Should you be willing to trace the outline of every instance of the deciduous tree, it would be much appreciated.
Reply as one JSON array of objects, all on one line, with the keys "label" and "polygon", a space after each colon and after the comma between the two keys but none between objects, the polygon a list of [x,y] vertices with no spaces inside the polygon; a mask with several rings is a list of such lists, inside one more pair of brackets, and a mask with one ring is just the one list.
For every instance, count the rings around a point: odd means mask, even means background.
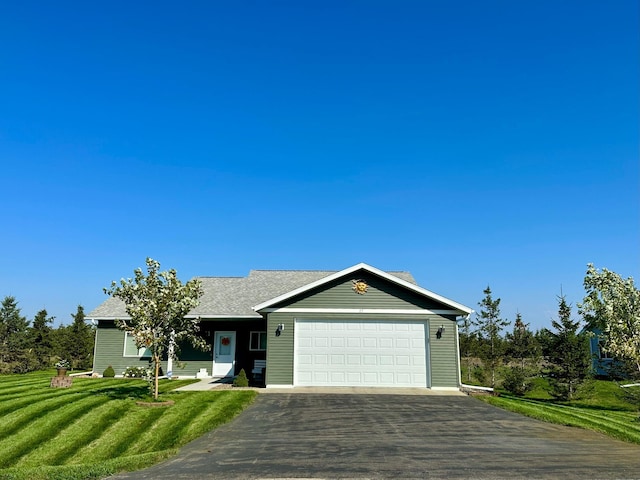
[{"label": "deciduous tree", "polygon": [[168,348],[174,341],[176,345],[189,341],[194,347],[205,349],[207,345],[203,338],[199,336],[199,318],[186,318],[187,313],[199,304],[199,299],[203,292],[199,281],[195,279],[182,284],[174,269],[159,272],[160,263],[150,258],[146,258],[147,275],[139,268],[134,271],[135,275],[133,279],[121,279],[119,284],[113,281],[110,288],[104,288],[106,294],[123,300],[129,319],[118,319],[117,325],[132,336],[138,348],[150,349],[154,372],[152,391],[154,398],[158,398],[158,379],[161,360],[166,353],[177,358],[179,348]]},{"label": "deciduous tree", "polygon": [[601,329],[606,338],[606,346],[609,353],[618,358],[632,364],[636,374],[640,376],[640,291],[635,287],[633,278],[624,279],[616,273],[605,268],[599,271],[589,263],[584,281],[586,295],[583,302],[580,306],[580,311],[589,324]]}]

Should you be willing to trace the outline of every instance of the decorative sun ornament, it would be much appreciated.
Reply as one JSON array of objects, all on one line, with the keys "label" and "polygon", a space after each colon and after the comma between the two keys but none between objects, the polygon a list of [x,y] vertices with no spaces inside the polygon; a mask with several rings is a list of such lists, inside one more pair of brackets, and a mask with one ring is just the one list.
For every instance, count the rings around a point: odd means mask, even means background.
[{"label": "decorative sun ornament", "polygon": [[353,285],[352,289],[358,294],[364,295],[363,294],[367,293],[368,286],[366,282],[361,279],[357,279],[359,280],[354,280],[352,281]]}]

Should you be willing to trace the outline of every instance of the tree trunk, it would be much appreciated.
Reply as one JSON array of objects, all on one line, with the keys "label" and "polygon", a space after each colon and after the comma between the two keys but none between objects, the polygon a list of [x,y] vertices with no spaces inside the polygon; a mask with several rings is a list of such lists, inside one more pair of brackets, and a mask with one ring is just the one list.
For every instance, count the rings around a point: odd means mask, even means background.
[{"label": "tree trunk", "polygon": [[154,381],[153,392],[154,400],[158,400],[158,383],[159,385],[158,378],[159,374],[160,360],[159,356],[155,355],[154,356]]}]

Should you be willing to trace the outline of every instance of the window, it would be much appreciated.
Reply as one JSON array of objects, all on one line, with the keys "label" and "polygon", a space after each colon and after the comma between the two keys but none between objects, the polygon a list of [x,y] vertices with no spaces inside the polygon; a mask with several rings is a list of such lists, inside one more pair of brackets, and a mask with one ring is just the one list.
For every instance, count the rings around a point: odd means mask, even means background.
[{"label": "window", "polygon": [[123,357],[151,357],[151,351],[147,348],[142,348],[138,349],[134,341],[134,337],[127,332],[125,332],[124,346],[124,350]]},{"label": "window", "polygon": [[598,341],[599,359],[610,359],[612,358],[607,350],[606,345],[606,339],[605,339],[599,336]]},{"label": "window", "polygon": [[266,351],[267,336],[266,332],[261,332],[255,331],[250,333],[250,351]]}]

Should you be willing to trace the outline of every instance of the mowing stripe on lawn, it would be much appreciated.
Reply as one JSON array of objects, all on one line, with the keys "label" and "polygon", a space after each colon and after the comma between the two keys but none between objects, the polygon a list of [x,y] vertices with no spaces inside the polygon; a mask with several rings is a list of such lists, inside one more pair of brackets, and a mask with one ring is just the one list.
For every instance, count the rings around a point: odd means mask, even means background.
[{"label": "mowing stripe on lawn", "polygon": [[[59,390],[48,389],[50,390],[26,396],[22,395],[9,399],[0,401],[0,416],[4,416],[33,404],[47,400],[47,399],[60,398],[66,395],[77,395],[77,393],[66,389],[64,393]],[[6,423],[6,419],[3,419],[4,426],[0,431],[5,432]]]},{"label": "mowing stripe on lawn", "polygon": [[24,455],[37,448],[42,442],[46,442],[58,435],[58,433],[76,418],[91,410],[96,406],[107,401],[107,398],[94,396],[79,402],[67,403],[30,422],[28,426],[10,437],[0,442],[0,467],[5,468],[13,465]]},{"label": "mowing stripe on lawn", "polygon": [[578,410],[572,408],[568,409],[562,406],[548,406],[549,410],[558,412],[567,417],[575,419],[580,423],[591,426],[595,430],[610,434],[620,438],[626,438],[632,436],[635,430],[636,435],[640,434],[640,429],[630,424],[630,421],[633,417],[629,414],[629,421],[625,422],[617,419],[605,418],[601,415],[596,415],[592,413]]},{"label": "mowing stripe on lawn", "polygon": [[549,410],[558,412],[565,415],[570,415],[597,423],[602,423],[605,419],[607,424],[619,426],[625,430],[634,430],[640,433],[640,424],[634,425],[629,423],[629,420],[633,419],[634,415],[630,412],[625,412],[615,411],[615,412],[599,410],[594,411],[586,407],[577,407],[565,405],[551,404],[545,404],[538,402],[528,400],[524,402],[537,406],[535,408],[544,408]]},{"label": "mowing stripe on lawn", "polygon": [[24,427],[56,410],[58,408],[67,404],[71,404],[79,400],[90,396],[90,393],[81,394],[77,393],[66,395],[60,395],[37,402],[9,414],[4,417],[2,421],[2,427],[0,441],[20,430]]},{"label": "mowing stripe on lawn", "polygon": [[83,415],[76,417],[72,423],[54,438],[47,442],[42,444],[21,459],[15,466],[34,467],[45,465],[63,465],[70,459],[76,457],[77,451],[103,435],[106,429],[114,422],[123,417],[131,407],[131,402],[127,401],[105,399],[105,403],[94,407]]},{"label": "mowing stripe on lawn", "polygon": [[165,408],[144,408],[138,407],[132,404],[132,407],[119,419],[104,431],[103,435],[84,448],[80,449],[77,453],[77,459],[70,460],[70,463],[89,463],[102,461],[121,456],[128,449],[131,444],[136,442],[139,436],[143,435],[145,431],[151,427],[155,421],[164,414]]},{"label": "mowing stripe on lawn", "polygon": [[228,395],[213,397],[206,392],[195,392],[189,395],[189,402],[179,402],[167,409],[165,414],[150,428],[133,443],[124,454],[137,453],[143,453],[174,448],[182,437],[183,431],[187,430],[190,424],[205,411],[211,402],[218,404],[220,409],[224,409],[228,405],[234,401],[233,397]]},{"label": "mowing stripe on lawn", "polygon": [[[208,399],[207,408],[184,429],[184,438],[188,441],[192,440],[217,427],[229,421],[245,409],[250,404],[254,401],[257,396],[257,392],[247,391],[219,391],[217,392],[200,392],[207,394]],[[223,403],[223,398],[227,400],[224,404],[225,408],[222,407]]]},{"label": "mowing stripe on lawn", "polygon": [[[590,412],[585,412],[582,408],[526,400],[514,399],[502,397],[486,397],[485,401],[494,405],[549,422],[594,430],[619,439],[636,443],[640,443],[640,430],[635,423],[635,417],[629,413],[627,422],[624,422],[624,416],[618,416],[610,418]],[[614,412],[623,414],[625,412]]]}]

